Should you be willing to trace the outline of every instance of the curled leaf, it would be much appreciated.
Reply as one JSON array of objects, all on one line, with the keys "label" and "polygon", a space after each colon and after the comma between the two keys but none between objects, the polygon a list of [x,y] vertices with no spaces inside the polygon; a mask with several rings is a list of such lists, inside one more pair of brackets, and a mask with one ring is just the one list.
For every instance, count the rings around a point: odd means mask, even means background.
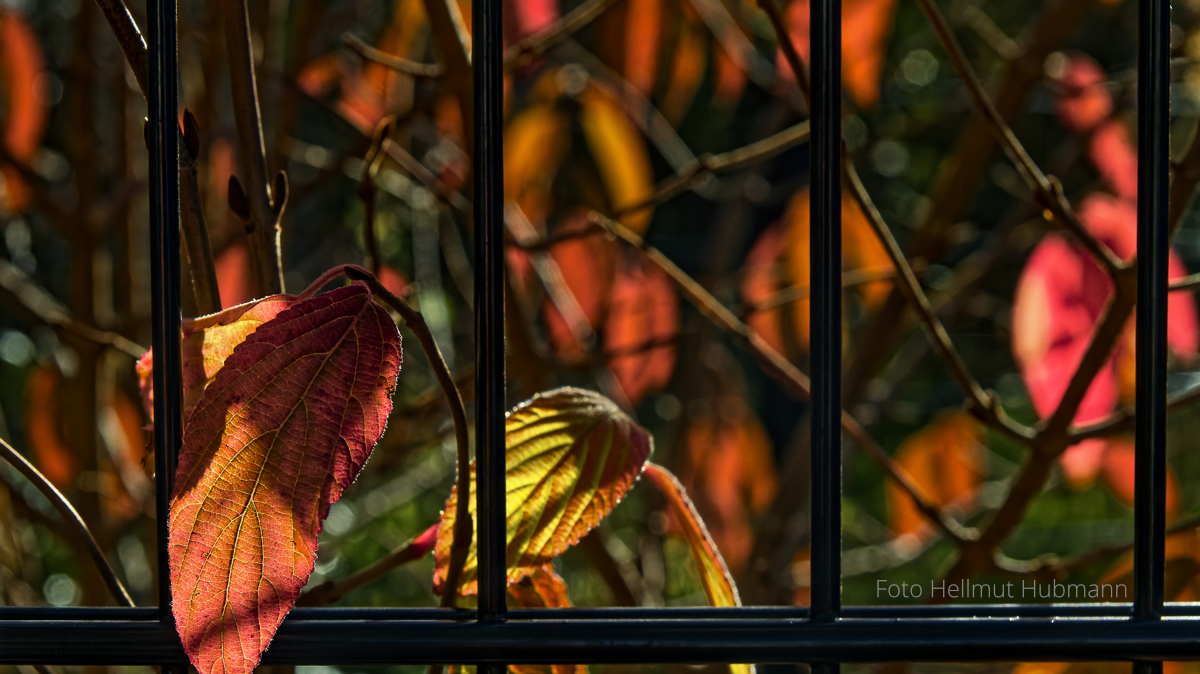
[{"label": "curled leaf", "polygon": [[[645,476],[665,497],[681,529],[692,555],[702,585],[710,606],[719,607],[741,606],[741,602],[734,582],[722,557],[683,486],[675,476],[664,467],[651,463],[646,463]],[[754,665],[732,664],[730,668],[732,674],[754,674]]]},{"label": "curled leaf", "polygon": [[321,520],[360,471],[384,429],[401,360],[400,334],[386,312],[373,301],[365,284],[357,283],[294,304],[261,326],[234,348],[188,420],[170,509],[169,546],[173,611],[185,650],[200,673],[244,674],[252,670],[313,570]]},{"label": "curled leaf", "polygon": [[[537,395],[510,411],[506,421],[507,548],[506,552],[508,584],[521,580],[562,553],[597,525],[618,504],[635,482],[652,450],[651,436],[609,400],[594,392],[566,387]],[[458,494],[455,488],[445,506],[435,554],[434,586],[441,593],[448,569]],[[477,593],[477,547],[473,538],[462,574],[459,594],[468,595]],[[469,512],[475,517],[475,499],[470,499]],[[475,464],[471,465],[472,490],[474,494]]]}]

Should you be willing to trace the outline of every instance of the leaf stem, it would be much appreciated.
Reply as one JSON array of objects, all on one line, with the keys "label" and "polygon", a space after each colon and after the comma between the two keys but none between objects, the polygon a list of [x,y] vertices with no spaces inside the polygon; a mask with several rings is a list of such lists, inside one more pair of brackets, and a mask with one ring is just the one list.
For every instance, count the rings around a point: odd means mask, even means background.
[{"label": "leaf stem", "polygon": [[458,585],[474,533],[473,521],[468,509],[471,495],[470,474],[470,443],[466,413],[461,394],[438,346],[422,315],[382,285],[377,279],[364,269],[355,265],[345,265],[339,269],[349,278],[367,283],[373,294],[388,307],[396,311],[418,338],[449,406],[454,424],[457,446],[457,506],[448,573],[440,604],[446,608],[454,608]]},{"label": "leaf stem", "polygon": [[14,467],[24,476],[47,498],[67,524],[79,538],[89,553],[110,592],[118,604],[125,607],[133,607],[134,603],[100,549],[95,539],[77,511],[60,491],[26,459],[4,440],[0,438],[0,457]]},{"label": "leaf stem", "polygon": [[123,0],[95,0],[104,15],[114,34],[135,77],[143,97],[148,99],[148,71],[146,42]]}]

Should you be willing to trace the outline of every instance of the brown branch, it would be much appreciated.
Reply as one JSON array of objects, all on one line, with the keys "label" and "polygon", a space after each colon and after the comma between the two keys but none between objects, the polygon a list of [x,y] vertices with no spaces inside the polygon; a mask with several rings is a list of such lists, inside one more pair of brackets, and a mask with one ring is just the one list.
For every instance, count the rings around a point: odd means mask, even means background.
[{"label": "brown branch", "polygon": [[806,105],[811,105],[811,86],[807,70],[794,45],[782,17],[774,0],[758,0],[759,5],[767,15],[775,31],[780,48],[793,72],[797,85],[801,92]]},{"label": "brown branch", "polygon": [[136,23],[123,0],[96,0],[97,4],[108,22],[124,54],[125,58],[135,77],[143,97],[148,99],[148,74],[147,45]]},{"label": "brown branch", "polygon": [[0,438],[0,457],[14,467],[24,476],[46,497],[63,519],[73,530],[87,550],[114,599],[120,606],[133,607],[134,603],[116,575],[87,526],[78,513],[64,495],[18,452],[4,440]]},{"label": "brown branch", "polygon": [[[640,236],[618,222],[592,210],[589,214],[589,219],[637,250],[669,276],[683,295],[710,321],[733,337],[749,350],[767,374],[798,398],[808,399],[811,386],[810,379],[766,342],[757,332],[740,320],[706,290],[657,249],[646,244]],[[841,420],[842,429],[853,441],[870,454],[901,487],[920,511],[948,537],[957,544],[974,539],[974,533],[965,529],[928,501],[904,470],[898,466],[851,415],[843,410]]]},{"label": "brown branch", "polygon": [[[793,286],[773,293],[759,302],[753,303],[744,307],[741,312],[742,317],[757,312],[773,309],[808,298],[811,293],[811,288],[807,286]],[[896,274],[894,268],[874,268],[844,271],[842,275],[842,288],[847,289],[895,278]]]},{"label": "brown branch", "polygon": [[1200,272],[1173,280],[1169,285],[1168,290],[1173,291],[1191,290],[1200,287]]},{"label": "brown branch", "polygon": [[[1110,436],[1119,433],[1133,430],[1137,412],[1132,404],[1101,419],[1079,427],[1075,427],[1069,438],[1069,446],[1087,439]],[[1200,400],[1200,386],[1194,386],[1173,396],[1168,400],[1167,409],[1173,411],[1185,408]]]},{"label": "brown branch", "polygon": [[398,144],[386,137],[381,144],[383,151],[406,171],[434,193],[437,198],[453,208],[463,213],[468,213],[470,209],[470,202],[459,192],[453,190],[431,172],[419,161]]},{"label": "brown branch", "polygon": [[395,126],[395,117],[389,114],[377,123],[372,137],[370,146],[364,158],[357,193],[364,206],[364,242],[367,249],[370,269],[377,278],[381,274],[382,258],[379,247],[375,224],[375,207],[376,187],[374,179],[382,158],[381,145]]},{"label": "brown branch", "polygon": [[235,124],[237,129],[239,161],[243,177],[249,217],[245,221],[251,259],[251,271],[257,296],[281,293],[284,287],[279,244],[279,223],[285,200],[282,194],[273,194],[268,183],[261,117],[246,0],[220,0],[228,60]]},{"label": "brown branch", "polygon": [[117,333],[100,330],[74,320],[63,306],[51,295],[40,287],[21,270],[7,261],[0,259],[0,286],[15,298],[20,305],[39,320],[51,326],[94,343],[114,348],[136,359],[148,350]]},{"label": "brown branch", "polygon": [[851,159],[843,151],[843,167],[851,192],[899,274],[899,286],[907,301],[912,306],[930,341],[967,397],[970,410],[983,422],[1018,443],[1028,444],[1034,436],[1033,431],[1009,418],[995,395],[986,393],[971,374],[940,320],[934,312],[912,269],[886,223],[875,206],[858,176]]},{"label": "brown branch", "polygon": [[1054,222],[1070,231],[1109,274],[1113,275],[1125,265],[1111,250],[1092,235],[1078,219],[1056,179],[1048,178],[1029,155],[994,104],[968,62],[944,16],[932,0],[916,0],[928,18],[991,132],[1034,193],[1036,202],[1052,214]]},{"label": "brown branch", "polygon": [[352,33],[344,33],[341,41],[365,59],[392,69],[415,77],[432,78],[441,76],[443,71],[441,65],[421,63],[386,53],[368,44]]},{"label": "brown branch", "polygon": [[504,51],[504,67],[506,71],[524,65],[543,54],[552,47],[561,42],[597,18],[615,4],[618,0],[588,0],[569,13],[541,31],[524,38]]},{"label": "brown branch", "polygon": [[468,509],[471,497],[470,474],[470,441],[466,413],[461,394],[439,348],[421,314],[388,290],[364,269],[353,265],[345,265],[339,270],[352,279],[366,282],[374,295],[390,308],[396,311],[418,338],[449,406],[454,424],[457,447],[457,507],[446,583],[440,606],[448,608],[454,607],[460,578],[474,533],[473,521]]},{"label": "brown branch", "polygon": [[222,307],[209,233],[203,209],[199,186],[197,162],[200,149],[200,133],[195,119],[190,110],[184,110],[183,141],[180,145],[179,180],[180,210],[180,224],[185,252],[189,261],[197,309],[201,315],[219,312]]},{"label": "brown branch", "polygon": [[379,560],[359,571],[337,581],[329,580],[303,594],[296,603],[296,606],[322,606],[336,601],[349,592],[372,582],[382,577],[392,570],[404,564],[421,559],[428,553],[432,546],[426,539],[430,533],[426,532],[409,540]]},{"label": "brown branch", "polygon": [[804,121],[763,139],[721,154],[703,156],[685,173],[659,183],[654,193],[643,201],[616,211],[614,217],[619,218],[662,203],[674,197],[713,174],[736,170],[777,155],[808,140],[810,133],[809,121]]}]

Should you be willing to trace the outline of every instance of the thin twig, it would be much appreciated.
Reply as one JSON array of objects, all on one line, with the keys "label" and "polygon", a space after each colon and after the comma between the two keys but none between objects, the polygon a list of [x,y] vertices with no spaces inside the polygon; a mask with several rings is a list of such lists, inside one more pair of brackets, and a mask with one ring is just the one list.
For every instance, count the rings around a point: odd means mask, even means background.
[{"label": "thin twig", "polygon": [[908,302],[914,309],[932,344],[967,397],[971,411],[982,421],[1011,439],[1027,445],[1034,436],[1033,431],[1008,417],[998,399],[984,391],[971,374],[940,320],[934,312],[912,269],[886,223],[870,198],[856,171],[851,159],[843,151],[843,167],[851,192],[899,274],[900,287]]},{"label": "thin twig", "polygon": [[374,179],[382,159],[381,144],[390,134],[395,125],[395,116],[389,115],[378,122],[372,136],[371,144],[364,158],[357,194],[364,205],[364,242],[368,253],[370,269],[377,278],[380,274],[382,269],[382,260],[375,225],[375,205],[376,187]]},{"label": "thin twig", "polygon": [[1055,222],[1072,232],[1104,269],[1112,275],[1125,265],[1111,250],[1092,235],[1078,219],[1057,181],[1047,177],[1028,154],[988,95],[958,44],[946,19],[932,0],[916,0],[928,18],[975,103],[994,135],[1034,193],[1039,204],[1051,213]]},{"label": "thin twig", "polygon": [[[811,295],[811,288],[807,286],[792,286],[773,293],[762,300],[745,306],[739,314],[743,317],[756,312],[765,311],[806,299]],[[893,267],[880,267],[878,268],[850,270],[842,273],[842,289],[849,289],[881,281],[894,279],[897,275]]]},{"label": "thin twig", "polygon": [[441,65],[420,63],[384,52],[368,44],[352,33],[343,33],[342,38],[343,43],[364,58],[371,61],[392,69],[415,77],[432,78],[441,76],[443,71]]},{"label": "thin twig", "polygon": [[806,105],[811,105],[811,86],[807,70],[794,45],[790,38],[790,34],[776,5],[774,0],[758,0],[759,5],[767,15],[776,33],[778,43],[793,72],[797,85],[801,92]]},{"label": "thin twig", "polygon": [[63,519],[74,531],[89,553],[110,592],[119,605],[132,608],[134,603],[105,557],[84,521],[64,495],[18,452],[4,440],[0,438],[0,456],[25,476],[52,504]]},{"label": "thin twig", "polygon": [[65,308],[49,293],[40,287],[21,270],[5,260],[0,259],[0,286],[15,298],[21,305],[38,319],[47,324],[94,343],[114,348],[134,358],[138,358],[148,350],[146,348],[117,333],[97,329],[74,320]]},{"label": "thin twig", "polygon": [[1169,284],[1168,291],[1177,291],[1190,290],[1200,286],[1200,273],[1198,273],[1175,279]]},{"label": "thin twig", "polygon": [[366,282],[375,296],[400,315],[419,340],[449,406],[454,424],[457,447],[457,506],[449,566],[441,601],[441,607],[454,608],[461,574],[474,533],[473,521],[468,509],[471,497],[470,474],[470,443],[466,413],[461,394],[447,365],[422,315],[387,289],[365,270],[354,265],[345,265],[340,269],[349,278]]},{"label": "thin twig", "polygon": [[[810,379],[766,342],[757,332],[740,320],[706,290],[657,249],[646,244],[640,236],[620,223],[594,211],[589,214],[589,219],[637,250],[669,276],[682,293],[707,319],[742,343],[762,366],[767,374],[778,381],[795,396],[807,399],[811,386]],[[916,507],[948,537],[957,544],[973,539],[974,533],[965,529],[927,500],[905,471],[894,462],[851,415],[843,410],[841,420],[842,429],[853,441],[870,454],[901,487],[912,500]]]},{"label": "thin twig", "polygon": [[244,192],[247,197],[249,218],[245,222],[251,256],[251,268],[256,294],[280,294],[284,288],[279,242],[279,223],[285,200],[284,195],[272,194],[267,177],[266,159],[249,21],[245,0],[220,0],[228,60],[234,118],[238,136],[239,162],[244,180]]},{"label": "thin twig", "polygon": [[146,42],[123,0],[95,0],[103,13],[115,36],[135,77],[143,97],[148,99],[148,67]]},{"label": "thin twig", "polygon": [[433,548],[439,526],[435,524],[421,534],[411,539],[382,558],[363,569],[337,581],[329,580],[303,594],[296,603],[297,606],[322,606],[336,601],[349,592],[374,581],[401,565],[421,559]]},{"label": "thin twig", "polygon": [[737,170],[757,162],[777,155],[808,140],[810,133],[809,121],[803,121],[768,137],[745,146],[721,154],[703,156],[685,173],[665,180],[659,184],[653,194],[639,203],[620,209],[614,213],[614,217],[619,218],[662,203],[674,197],[713,174]]},{"label": "thin twig", "polygon": [[618,1],[616,0],[588,0],[553,24],[538,32],[524,38],[504,51],[504,69],[509,70],[525,64],[539,57],[552,47],[566,39],[597,18]]},{"label": "thin twig", "polygon": [[204,213],[199,187],[197,161],[200,149],[200,133],[195,119],[190,110],[184,110],[183,141],[180,145],[179,179],[180,209],[180,225],[184,247],[190,266],[193,290],[198,311],[202,314],[212,314],[220,311],[222,307],[209,233]]}]

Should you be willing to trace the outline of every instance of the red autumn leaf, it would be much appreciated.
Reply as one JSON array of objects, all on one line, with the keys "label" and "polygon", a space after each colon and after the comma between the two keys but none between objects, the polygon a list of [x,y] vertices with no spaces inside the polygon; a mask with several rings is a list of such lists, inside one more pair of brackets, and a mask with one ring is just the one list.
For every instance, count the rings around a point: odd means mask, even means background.
[{"label": "red autumn leaf", "polygon": [[1083,54],[1073,54],[1056,61],[1049,61],[1057,66],[1057,72],[1051,72],[1052,80],[1058,90],[1056,110],[1059,119],[1063,126],[1078,133],[1084,133],[1094,128],[1111,115],[1113,108],[1113,98],[1106,85],[1107,75],[1093,59]]},{"label": "red autumn leaf", "polygon": [[[962,411],[941,414],[926,427],[904,441],[894,457],[895,463],[909,475],[928,502],[941,508],[951,507],[968,513],[975,508],[975,495],[985,476],[985,458],[983,444],[983,430],[975,419]],[[889,481],[887,487],[891,531],[898,535],[915,534],[925,539],[931,532],[926,519],[903,489],[893,481]]]},{"label": "red autumn leaf", "polygon": [[[845,0],[842,5],[842,77],[848,94],[860,107],[872,107],[878,103],[880,80],[889,36],[897,0]],[[810,11],[809,0],[795,0],[788,6],[785,18],[791,39],[803,61],[808,64],[811,49],[809,39]],[[776,60],[781,73],[790,79],[795,79],[781,49]]]},{"label": "red autumn leaf", "polygon": [[399,297],[405,297],[411,291],[411,286],[409,282],[401,272],[388,265],[382,265],[378,277],[379,282],[391,292]]},{"label": "red autumn leaf", "polygon": [[[16,161],[28,164],[40,145],[47,121],[48,107],[39,80],[44,73],[44,57],[36,35],[25,19],[14,11],[0,9],[0,131],[4,148]],[[0,165],[0,212],[22,210],[32,198],[29,187],[14,167]]]},{"label": "red autumn leaf", "polygon": [[254,299],[254,294],[251,287],[249,250],[245,241],[238,241],[229,246],[217,256],[214,262],[221,300],[225,308],[236,306]]},{"label": "red autumn leaf", "polygon": [[[539,394],[510,411],[506,421],[507,549],[507,577],[510,585],[550,562],[594,528],[616,506],[632,486],[653,449],[650,434],[630,418],[611,401],[594,392],[567,387]],[[446,580],[456,512],[457,492],[454,488],[445,506],[435,554],[434,586],[439,595]],[[461,578],[460,593],[467,596],[477,592],[476,542],[473,537]],[[475,517],[475,499],[470,499],[469,512]],[[475,494],[473,461],[471,465],[472,494]]]},{"label": "red autumn leaf", "polygon": [[511,20],[515,29],[515,40],[545,29],[556,21],[559,17],[559,9],[557,0],[507,0],[504,4],[504,13],[506,21]]},{"label": "red autumn leaf", "polygon": [[635,405],[649,393],[660,390],[666,386],[674,370],[678,347],[674,344],[679,328],[679,301],[672,283],[665,273],[645,262],[641,256],[621,258],[621,264],[612,288],[610,306],[604,329],[603,343],[608,362],[627,398]]},{"label": "red autumn leaf", "polygon": [[[741,606],[736,586],[726,564],[695,507],[679,480],[668,469],[653,463],[646,463],[645,476],[663,495],[682,532],[692,556],[700,581],[710,606],[717,607]],[[754,674],[755,666],[747,664],[730,664],[731,674]]]},{"label": "red autumn leaf", "polygon": [[764,231],[754,243],[746,258],[741,288],[742,300],[748,312],[746,320],[749,326],[759,333],[768,344],[782,355],[787,353],[782,330],[782,307],[764,307],[782,288],[781,258],[785,239],[785,229],[776,223]]},{"label": "red autumn leaf", "polygon": [[[292,295],[273,295],[256,301],[238,305],[209,316],[183,320],[181,345],[183,394],[182,418],[186,422],[208,386],[237,346],[264,323],[274,318],[296,300]],[[148,416],[153,420],[153,351],[147,351],[137,362],[139,386]]]},{"label": "red autumn leaf", "polygon": [[36,367],[31,371],[26,384],[25,398],[26,402],[24,421],[26,438],[38,468],[55,486],[64,489],[71,485],[79,469],[79,461],[62,439],[58,399],[61,376],[56,369],[44,365]]},{"label": "red autumn leaf", "polygon": [[[1112,281],[1080,246],[1058,235],[1049,235],[1036,247],[1019,277],[1013,305],[1013,352],[1035,411],[1044,419],[1054,412],[1090,342],[1093,331],[1112,292]],[[1100,192],[1086,196],[1076,212],[1088,231],[1121,258],[1129,261],[1136,252],[1136,208],[1130,203]],[[1093,422],[1112,412],[1119,398],[1122,374],[1132,360],[1133,332],[1129,330],[1113,355],[1094,378],[1076,414],[1075,423]],[[1192,296],[1186,293],[1172,293],[1168,299],[1167,341],[1175,357],[1186,363],[1195,360],[1200,343],[1200,323]],[[1060,458],[1068,484],[1081,488],[1090,484],[1101,466],[1105,442],[1093,439],[1071,447]],[[1187,270],[1174,252],[1169,256],[1168,277],[1173,280],[1187,275]]]},{"label": "red autumn leaf", "polygon": [[[599,325],[609,308],[609,291],[612,286],[617,251],[613,243],[602,237],[586,236],[563,240],[549,249],[549,253],[556,265],[564,287],[571,297],[548,295],[545,301],[544,318],[550,342],[560,359],[569,364],[585,363],[589,355],[576,331],[582,328],[589,332]],[[570,304],[572,298],[579,311],[568,321],[560,311],[560,307],[574,314],[576,307],[561,307],[565,303]]]},{"label": "red autumn leaf", "polygon": [[358,474],[384,429],[401,358],[399,333],[385,310],[373,302],[365,284],[356,283],[294,304],[258,328],[232,351],[189,419],[180,456],[170,514],[171,589],[177,628],[191,661],[201,673],[245,674],[252,670],[313,570],[321,519]]},{"label": "red autumn leaf", "polygon": [[1137,155],[1127,127],[1119,120],[1113,119],[1100,125],[1093,133],[1089,141],[1088,153],[1092,162],[1116,195],[1121,198],[1135,203],[1137,198]]},{"label": "red autumn leaf", "polygon": [[685,432],[684,445],[687,457],[687,469],[679,476],[694,497],[699,511],[703,513],[709,531],[734,573],[740,573],[749,557],[753,543],[752,515],[761,513],[774,499],[778,486],[771,441],[757,417],[741,397],[727,393],[716,401],[714,413],[703,415],[693,420]]}]

